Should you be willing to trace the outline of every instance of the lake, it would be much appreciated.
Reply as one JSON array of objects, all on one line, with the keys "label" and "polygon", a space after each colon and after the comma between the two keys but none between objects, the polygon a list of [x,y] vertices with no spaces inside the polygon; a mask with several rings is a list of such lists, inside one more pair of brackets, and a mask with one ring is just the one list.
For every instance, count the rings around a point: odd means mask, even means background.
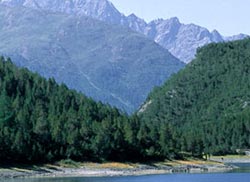
[{"label": "lake", "polygon": [[226,173],[218,173],[196,174],[177,174],[155,175],[141,176],[119,177],[101,177],[81,178],[54,178],[48,179],[50,178],[34,179],[21,179],[3,180],[6,182],[169,182],[223,182],[250,182],[250,165],[249,163],[247,164],[236,164],[242,168]]}]

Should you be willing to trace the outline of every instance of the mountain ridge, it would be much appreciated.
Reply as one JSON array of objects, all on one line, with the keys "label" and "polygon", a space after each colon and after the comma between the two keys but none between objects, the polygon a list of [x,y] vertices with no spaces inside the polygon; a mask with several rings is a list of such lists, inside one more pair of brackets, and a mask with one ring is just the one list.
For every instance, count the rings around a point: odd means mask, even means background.
[{"label": "mountain ridge", "polygon": [[60,83],[62,82],[71,88],[81,91],[96,100],[116,106],[129,113],[135,111],[143,102],[153,87],[157,85],[161,85],[171,74],[176,72],[185,65],[173,56],[166,50],[154,42],[146,38],[142,35],[125,28],[115,25],[110,25],[98,20],[85,16],[78,17],[71,15],[60,13],[45,12],[42,10],[37,10],[29,8],[16,6],[12,7],[0,5],[0,36],[1,40],[0,47],[0,54],[11,57],[16,64],[37,72],[46,78],[53,77]]},{"label": "mountain ridge", "polygon": [[129,28],[140,33],[153,40],[157,43],[171,52],[174,56],[178,58],[185,63],[189,63],[195,56],[197,48],[198,48],[210,43],[215,42],[231,41],[245,38],[249,35],[242,34],[226,37],[222,36],[217,30],[211,32],[207,29],[203,27],[193,24],[186,24],[180,23],[179,19],[175,17],[168,19],[162,19],[154,20],[148,23],[134,14],[127,16],[119,12],[111,2],[107,0],[56,0],[51,3],[50,0],[2,0],[0,3],[13,6],[25,6],[31,8],[47,10],[54,12],[61,12],[70,14],[74,14],[79,16],[84,15],[109,23],[114,24],[121,25]]}]

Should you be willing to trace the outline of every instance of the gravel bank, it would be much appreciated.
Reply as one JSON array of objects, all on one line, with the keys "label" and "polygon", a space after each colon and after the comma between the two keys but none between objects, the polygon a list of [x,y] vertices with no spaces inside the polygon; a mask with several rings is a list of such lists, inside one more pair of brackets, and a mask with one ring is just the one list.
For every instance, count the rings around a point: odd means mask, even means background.
[{"label": "gravel bank", "polygon": [[223,172],[232,170],[235,166],[220,164],[222,163],[212,164],[190,164],[190,161],[189,164],[185,164],[175,163],[174,166],[163,164],[145,165],[143,164],[129,165],[126,167],[121,168],[117,167],[102,167],[101,164],[96,164],[86,165],[75,168],[63,167],[52,165],[48,165],[40,167],[34,167],[31,169],[12,168],[8,168],[0,169],[0,179],[13,178],[41,177],[86,177],[109,176],[120,176],[143,175],[156,174],[179,173],[193,173],[216,172]]}]

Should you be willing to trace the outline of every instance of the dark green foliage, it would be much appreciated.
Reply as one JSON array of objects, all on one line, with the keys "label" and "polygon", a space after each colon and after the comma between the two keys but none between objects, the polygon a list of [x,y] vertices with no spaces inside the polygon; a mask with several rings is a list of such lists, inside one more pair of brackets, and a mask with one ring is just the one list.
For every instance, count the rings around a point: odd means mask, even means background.
[{"label": "dark green foliage", "polygon": [[250,39],[241,41],[209,45],[199,50],[196,59],[183,70],[174,76],[161,88],[157,88],[152,92],[144,106],[138,114],[130,117],[107,105],[97,103],[73,90],[69,90],[65,85],[59,85],[52,79],[45,79],[24,69],[19,69],[13,65],[9,59],[0,58],[0,162],[45,162],[63,159],[69,159],[79,161],[103,161],[107,160],[118,161],[142,161],[178,158],[190,154],[199,158],[204,154],[222,154],[233,153],[238,149],[250,148],[250,63]]},{"label": "dark green foliage", "polygon": [[[146,109],[141,115],[145,122],[157,121],[160,123],[167,123],[172,125],[174,131],[178,132],[177,145],[178,150],[188,151],[195,155],[199,156],[203,153],[221,154],[230,153],[234,153],[236,148],[250,148],[250,39],[227,43],[211,44],[198,50],[196,59],[184,69],[170,79],[163,87],[155,89],[148,98],[147,103],[149,103]],[[164,142],[164,136],[161,140]]]},{"label": "dark green foliage", "polygon": [[64,85],[59,85],[52,79],[47,79],[41,78],[38,74],[34,74],[25,69],[20,69],[14,66],[10,60],[5,61],[4,58],[0,58],[0,162],[46,162],[64,159],[71,159],[79,161],[101,161],[105,160],[120,161],[139,161],[150,159],[159,159],[168,156],[169,152],[165,146],[163,156],[161,153],[161,147],[158,141],[160,137],[157,125],[150,130],[150,126],[142,125],[137,116],[128,117],[127,115],[121,113],[116,109],[101,103],[97,103],[90,99],[75,91],[70,90]]}]

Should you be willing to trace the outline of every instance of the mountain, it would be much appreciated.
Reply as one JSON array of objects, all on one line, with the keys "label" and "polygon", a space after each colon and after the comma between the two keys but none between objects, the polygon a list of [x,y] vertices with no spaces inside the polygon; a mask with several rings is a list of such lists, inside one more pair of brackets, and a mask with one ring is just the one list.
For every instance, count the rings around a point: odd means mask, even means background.
[{"label": "mountain", "polygon": [[139,114],[146,122],[170,123],[180,131],[182,137],[179,142],[183,151],[197,150],[201,152],[216,154],[235,153],[237,149],[250,148],[250,94],[249,90],[250,86],[250,39],[243,39],[245,40],[225,43],[211,44],[199,49],[195,59],[181,71],[175,75],[162,86],[154,90],[150,95],[142,108],[140,109]]},{"label": "mountain", "polygon": [[237,35],[226,37],[223,39],[226,41],[234,41],[244,39],[250,36],[248,35],[243,34],[239,34]]},{"label": "mountain", "polygon": [[71,15],[59,13],[51,13],[40,10],[16,6],[12,7],[0,5],[0,54],[11,57],[16,64],[37,72],[46,78],[53,77],[60,83],[62,82],[66,84],[71,88],[78,90],[97,100],[110,104],[130,113],[136,110],[143,102],[153,87],[157,85],[161,85],[171,74],[176,72],[185,65],[164,49],[152,41],[145,38],[144,36],[122,27],[108,24],[85,16],[76,17],[75,15]]},{"label": "mountain", "polygon": [[243,39],[247,37],[247,35],[242,34],[230,37],[223,37],[219,32],[215,30],[211,32],[207,29],[194,24],[181,24],[178,18],[174,17],[167,20],[160,19],[150,22],[147,27],[143,33],[150,38],[162,46],[167,49],[175,56],[185,63],[189,63],[195,56],[196,52],[198,48],[213,42],[217,43],[218,42]]},{"label": "mountain", "polygon": [[70,159],[78,161],[111,161],[144,162],[169,159],[184,158],[188,156],[194,156],[203,157],[212,154],[224,154],[235,153],[237,149],[245,149],[250,147],[250,96],[249,92],[250,84],[249,70],[250,64],[250,38],[242,41],[216,44],[211,44],[199,50],[196,59],[190,63],[187,67],[174,76],[163,86],[152,92],[142,110],[136,115],[129,117],[121,113],[116,109],[98,102],[98,103],[73,90],[69,90],[64,84],[58,85],[54,79],[46,79],[23,68],[18,68],[8,59],[0,58],[0,164],[21,163],[30,164],[54,162],[63,159]]},{"label": "mountain", "polygon": [[0,3],[4,5],[13,6],[23,6],[39,10],[45,10],[53,12],[61,12],[69,14],[73,14],[81,16],[83,15],[111,23],[118,24],[122,23],[123,19],[126,17],[122,15],[113,5],[113,4],[106,0],[52,0],[54,1],[48,0],[0,0]]},{"label": "mountain", "polygon": [[184,62],[189,63],[193,59],[197,49],[202,46],[212,42],[219,42],[224,41],[222,37],[219,33],[215,31],[211,33],[205,28],[192,24],[185,25],[179,22],[177,17],[166,20],[161,19],[153,21],[149,23],[147,29],[144,33],[149,37],[154,40],[159,44],[170,51],[174,55]]},{"label": "mountain", "polygon": [[248,35],[241,34],[229,37],[222,36],[219,32],[215,30],[211,32],[205,28],[199,26],[194,24],[184,24],[179,22],[178,18],[174,17],[166,20],[162,19],[154,20],[148,23],[147,23],[142,19],[138,18],[136,15],[132,14],[127,17],[121,13],[116,9],[112,3],[106,0],[53,0],[55,1],[47,0],[0,0],[0,3],[13,6],[25,6],[31,8],[50,11],[53,12],[61,12],[70,14],[91,16],[90,17],[113,24],[121,25],[143,34],[171,52],[174,56],[178,58],[185,63],[189,63],[195,56],[197,48],[201,47],[207,44],[214,42],[219,42],[236,40],[246,38]]}]

